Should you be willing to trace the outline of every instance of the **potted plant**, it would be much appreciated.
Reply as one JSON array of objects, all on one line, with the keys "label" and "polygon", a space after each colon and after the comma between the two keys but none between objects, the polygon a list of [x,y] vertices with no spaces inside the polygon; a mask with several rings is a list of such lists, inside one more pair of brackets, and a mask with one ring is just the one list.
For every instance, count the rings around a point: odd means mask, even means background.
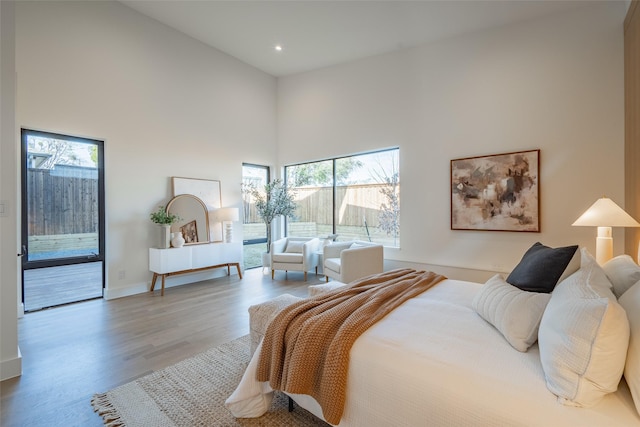
[{"label": "potted plant", "polygon": [[161,249],[165,249],[169,248],[170,244],[170,226],[175,222],[181,219],[178,215],[172,214],[167,212],[166,208],[162,206],[158,206],[157,211],[151,213],[150,218],[154,223],[159,225],[161,230],[159,248]]},{"label": "potted plant", "polygon": [[271,226],[274,219],[280,216],[288,217],[292,216],[296,208],[294,200],[295,195],[292,189],[286,186],[281,179],[276,179],[271,182],[266,184],[262,190],[260,190],[253,186],[249,185],[245,187],[245,191],[252,196],[258,216],[263,220],[266,226],[267,238],[267,250],[263,257],[263,267],[268,266],[270,249],[272,238],[272,230]]}]

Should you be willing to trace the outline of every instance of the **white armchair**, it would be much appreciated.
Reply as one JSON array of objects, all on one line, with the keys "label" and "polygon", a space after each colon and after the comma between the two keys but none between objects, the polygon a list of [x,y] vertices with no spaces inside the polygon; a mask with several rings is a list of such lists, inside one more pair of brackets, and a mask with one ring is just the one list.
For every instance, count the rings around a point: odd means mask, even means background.
[{"label": "white armchair", "polygon": [[303,271],[305,282],[307,279],[307,271],[316,266],[317,260],[317,256],[316,251],[318,251],[319,242],[318,238],[294,237],[286,237],[272,242],[270,251],[271,257],[271,275],[274,280],[275,270],[296,271]]},{"label": "white armchair", "polygon": [[328,245],[323,248],[323,267],[327,282],[330,278],[345,283],[349,283],[355,280],[369,275],[383,272],[383,246],[380,244],[361,241],[352,241],[348,242],[339,242]]}]

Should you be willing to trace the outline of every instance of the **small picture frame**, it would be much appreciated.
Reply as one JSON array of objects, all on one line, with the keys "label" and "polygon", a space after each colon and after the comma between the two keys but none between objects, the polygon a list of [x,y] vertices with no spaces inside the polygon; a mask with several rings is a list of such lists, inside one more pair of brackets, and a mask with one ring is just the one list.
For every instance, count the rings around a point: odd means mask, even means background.
[{"label": "small picture frame", "polygon": [[451,230],[459,230],[540,232],[539,197],[539,159],[540,149],[534,150],[465,158],[451,160]]},{"label": "small picture frame", "polygon": [[198,241],[197,225],[195,220],[187,223],[181,227],[181,231],[184,239],[185,239],[185,243],[197,243]]}]

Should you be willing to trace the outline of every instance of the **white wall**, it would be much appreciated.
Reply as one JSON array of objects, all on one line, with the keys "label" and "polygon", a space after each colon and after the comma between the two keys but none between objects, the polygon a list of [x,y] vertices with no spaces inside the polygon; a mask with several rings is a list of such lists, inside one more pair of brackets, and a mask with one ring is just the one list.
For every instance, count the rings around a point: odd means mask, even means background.
[{"label": "white wall", "polygon": [[[462,36],[403,51],[278,79],[278,160],[282,165],[396,146],[400,146],[401,182],[401,250],[385,250],[387,260],[487,270],[510,271],[530,245],[537,241],[553,246],[580,244],[595,252],[595,228],[571,227],[571,223],[603,193],[620,204],[624,203],[623,159],[624,129],[623,78],[623,23],[626,7],[622,2],[590,5],[560,15]],[[451,231],[450,226],[450,159],[533,149],[541,149],[541,233]],[[624,232],[614,229],[615,254],[623,251]]]},{"label": "white wall", "polygon": [[[157,245],[157,232],[148,215],[171,197],[170,176],[221,180],[223,206],[240,206],[240,188],[243,162],[272,165],[276,163],[276,79],[227,55],[198,42],[116,2],[19,2],[16,7],[16,29],[18,89],[17,121],[19,126],[105,140],[105,161],[107,225],[107,297],[116,297],[147,289],[151,276],[148,270],[148,247]],[[240,226],[233,237],[241,239]],[[125,271],[125,279],[118,279],[120,271]]]},{"label": "white wall", "polygon": [[18,197],[17,168],[18,152],[16,142],[15,114],[15,34],[14,15],[15,11],[14,2],[2,1],[0,5],[0,165],[2,172],[2,178],[0,182],[0,200],[3,205],[3,213],[0,218],[0,380],[14,377],[21,374],[22,366],[17,333],[18,301],[18,276],[19,260],[16,255],[18,251],[18,207],[16,201]]}]

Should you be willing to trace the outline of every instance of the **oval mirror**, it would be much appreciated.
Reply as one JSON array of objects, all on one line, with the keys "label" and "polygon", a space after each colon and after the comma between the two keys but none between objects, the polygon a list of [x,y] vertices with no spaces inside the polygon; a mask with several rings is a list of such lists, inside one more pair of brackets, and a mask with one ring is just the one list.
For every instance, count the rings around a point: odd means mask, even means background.
[{"label": "oval mirror", "polygon": [[183,194],[177,196],[170,200],[166,207],[168,213],[177,215],[180,219],[171,226],[171,233],[181,231],[185,240],[185,244],[209,243],[209,231],[208,210],[204,202],[199,198],[193,195],[187,194]]}]

